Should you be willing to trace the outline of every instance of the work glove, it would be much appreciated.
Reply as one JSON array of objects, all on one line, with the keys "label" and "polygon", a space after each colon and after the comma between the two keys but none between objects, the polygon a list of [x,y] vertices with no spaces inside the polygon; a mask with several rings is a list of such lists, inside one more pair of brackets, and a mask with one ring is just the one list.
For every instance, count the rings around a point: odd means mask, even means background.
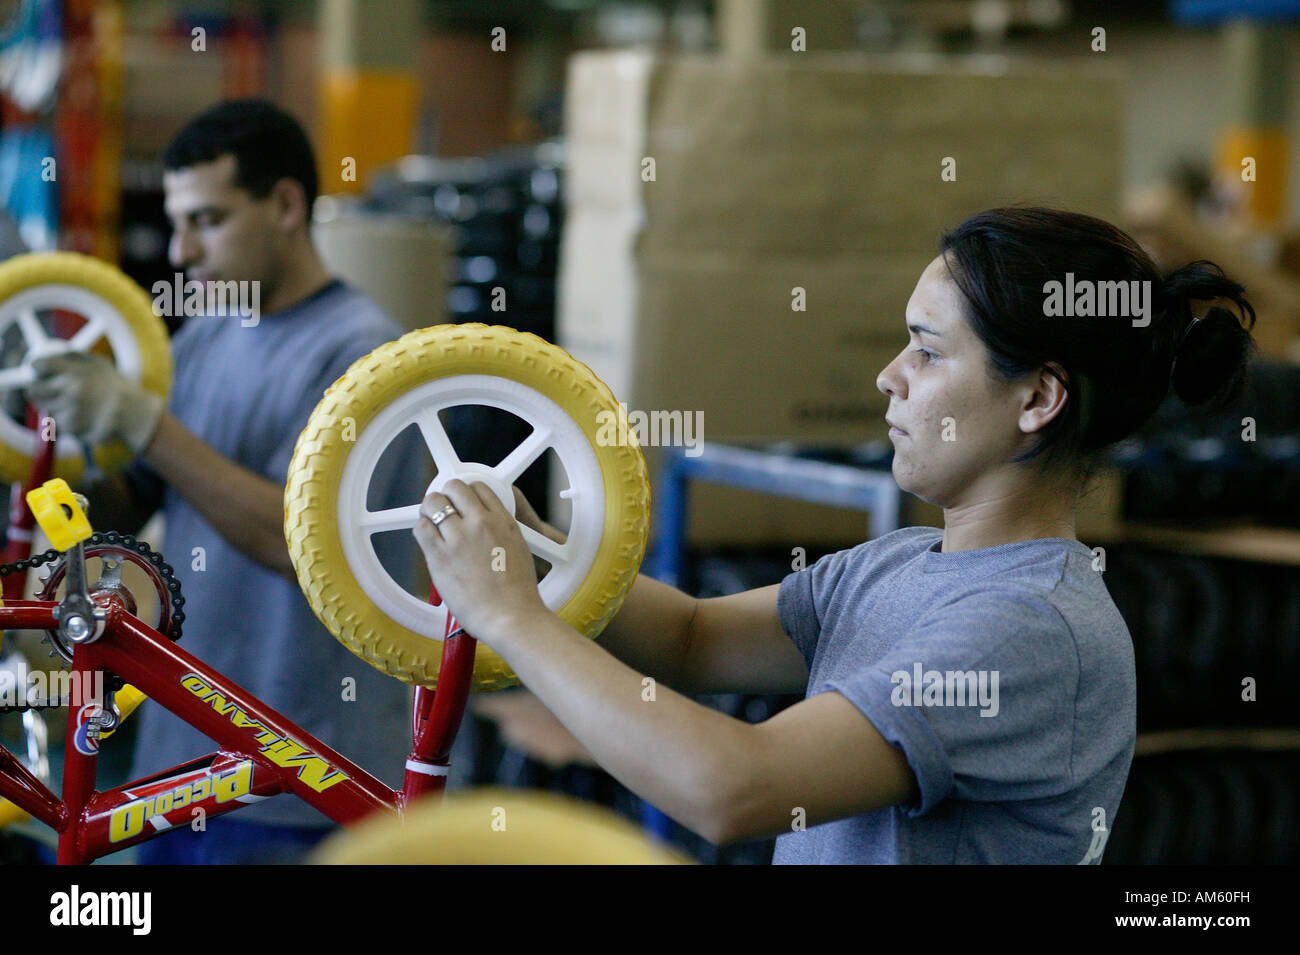
[{"label": "work glove", "polygon": [[111,362],[97,356],[78,352],[68,353],[37,359],[31,364],[38,378],[27,390],[31,401],[53,418],[58,426],[76,435],[91,449],[115,439],[126,445],[134,456],[139,456],[152,440],[165,406],[164,398],[142,388],[122,375]]}]

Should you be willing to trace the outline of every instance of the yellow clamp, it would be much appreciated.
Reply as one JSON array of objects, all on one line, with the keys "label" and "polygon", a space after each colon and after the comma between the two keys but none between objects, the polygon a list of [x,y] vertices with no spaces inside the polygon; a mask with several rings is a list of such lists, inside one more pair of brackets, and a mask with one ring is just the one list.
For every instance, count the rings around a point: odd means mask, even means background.
[{"label": "yellow clamp", "polygon": [[45,482],[42,486],[29,492],[26,497],[35,518],[56,550],[65,551],[92,535],[92,528],[65,480],[56,478]]},{"label": "yellow clamp", "polygon": [[148,698],[144,693],[133,686],[128,684],[122,687],[115,695],[114,699],[118,709],[119,719],[118,725],[112,730],[101,732],[101,739],[105,739],[112,735],[135,709]]}]

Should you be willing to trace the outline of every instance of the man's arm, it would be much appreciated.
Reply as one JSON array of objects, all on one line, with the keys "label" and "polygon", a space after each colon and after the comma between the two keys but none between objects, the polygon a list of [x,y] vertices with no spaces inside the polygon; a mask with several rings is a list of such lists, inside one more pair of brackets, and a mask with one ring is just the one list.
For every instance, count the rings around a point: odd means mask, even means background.
[{"label": "man's arm", "polygon": [[38,377],[28,389],[29,399],[90,446],[114,439],[122,441],[148,464],[155,473],[185,499],[233,546],[260,565],[293,578],[292,568],[283,534],[283,486],[235,463],[191,433],[167,408],[164,398],[127,379],[106,359],[86,353],[69,352],[40,359],[32,364]]},{"label": "man's arm", "polygon": [[248,557],[263,566],[292,578],[294,573],[283,532],[283,486],[239,465],[222,455],[191,432],[171,412],[164,412],[152,440],[144,451],[143,460],[178,493],[183,497],[230,543]]}]

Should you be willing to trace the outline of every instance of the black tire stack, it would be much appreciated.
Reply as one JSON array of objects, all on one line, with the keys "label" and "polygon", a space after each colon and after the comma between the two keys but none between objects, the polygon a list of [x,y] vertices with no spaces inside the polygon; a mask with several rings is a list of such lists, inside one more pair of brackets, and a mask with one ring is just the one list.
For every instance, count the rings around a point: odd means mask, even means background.
[{"label": "black tire stack", "polygon": [[1294,813],[1277,814],[1300,801],[1300,726],[1292,692],[1300,675],[1300,567],[1177,554],[1136,546],[1108,549],[1105,582],[1133,637],[1137,670],[1139,739],[1146,735],[1153,752],[1136,756],[1103,861],[1109,865],[1300,862],[1300,822]]},{"label": "black tire stack", "polygon": [[1136,760],[1105,852],[1104,864],[1130,865],[1213,864],[1239,865],[1294,864],[1297,860],[1297,795],[1300,791],[1300,763],[1294,753],[1241,750],[1196,750],[1144,756]]},{"label": "black tire stack", "polygon": [[[1268,526],[1300,528],[1300,367],[1270,360],[1252,360],[1242,397],[1220,413],[1209,415],[1193,413],[1171,395],[1139,433],[1114,450],[1113,460],[1127,471],[1124,498],[1124,518],[1134,520],[1203,522],[1208,519],[1242,519]],[[1246,419],[1254,420],[1253,441],[1243,437]]]},{"label": "black tire stack", "polygon": [[[1276,736],[1249,749],[1243,736],[1230,742],[1205,730],[1267,731],[1300,727],[1290,693],[1300,675],[1300,567],[1185,555],[1128,545],[1109,549],[1105,581],[1133,636],[1138,669],[1138,734],[1182,730],[1198,747],[1137,756],[1105,856],[1105,863],[1300,862],[1300,832],[1291,813],[1276,815],[1300,799],[1300,752]],[[1201,530],[1219,520],[1300,529],[1300,367],[1254,357],[1241,398],[1217,414],[1197,414],[1171,395],[1140,433],[1113,449],[1112,460],[1127,471],[1122,515],[1128,520],[1162,522]],[[1243,700],[1247,678],[1255,680],[1255,700]]]}]

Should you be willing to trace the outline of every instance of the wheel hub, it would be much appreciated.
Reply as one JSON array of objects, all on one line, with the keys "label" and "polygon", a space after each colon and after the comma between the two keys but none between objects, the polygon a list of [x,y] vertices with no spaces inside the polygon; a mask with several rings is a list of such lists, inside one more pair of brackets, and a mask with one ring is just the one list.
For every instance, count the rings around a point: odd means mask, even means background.
[{"label": "wheel hub", "polygon": [[474,462],[461,462],[460,467],[440,473],[435,477],[426,490],[426,495],[433,493],[445,493],[444,489],[450,481],[459,479],[468,485],[477,482],[485,483],[509,513],[514,516],[516,503],[512,489],[502,481],[490,467]]}]

